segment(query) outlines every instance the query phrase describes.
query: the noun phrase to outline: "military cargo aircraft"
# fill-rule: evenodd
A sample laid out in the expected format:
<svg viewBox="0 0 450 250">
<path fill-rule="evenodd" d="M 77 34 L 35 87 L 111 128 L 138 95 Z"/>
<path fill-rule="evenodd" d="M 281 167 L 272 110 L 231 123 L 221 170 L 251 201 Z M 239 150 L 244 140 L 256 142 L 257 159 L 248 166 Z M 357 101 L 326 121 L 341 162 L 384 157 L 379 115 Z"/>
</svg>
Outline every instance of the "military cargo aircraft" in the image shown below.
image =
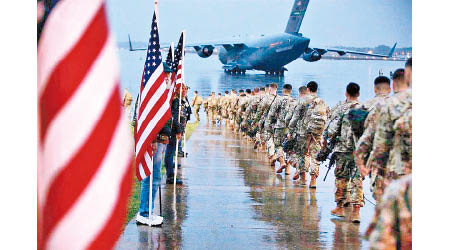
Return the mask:
<svg viewBox="0 0 450 250">
<path fill-rule="evenodd" d="M 244 74 L 248 70 L 256 70 L 263 71 L 268 75 L 275 75 L 282 76 L 287 69 L 284 66 L 301 57 L 308 62 L 314 62 L 320 60 L 325 53 L 330 52 L 335 52 L 342 56 L 346 54 L 353 54 L 384 58 L 391 58 L 397 44 L 395 44 L 388 55 L 372 54 L 354 51 L 334 49 L 316 48 L 309 47 L 310 42 L 310 38 L 305 37 L 299 32 L 302 21 L 306 12 L 310 0 L 295 0 L 284 33 L 259 37 L 246 41 L 218 42 L 207 42 L 191 44 L 186 44 L 186 47 L 193 47 L 200 57 L 205 58 L 212 55 L 215 47 L 219 47 L 219 52 L 218 56 L 226 73 L 237 74 Z M 133 48 L 130 37 L 129 38 L 129 46 L 130 51 L 147 50 L 147 48 Z"/>
</svg>

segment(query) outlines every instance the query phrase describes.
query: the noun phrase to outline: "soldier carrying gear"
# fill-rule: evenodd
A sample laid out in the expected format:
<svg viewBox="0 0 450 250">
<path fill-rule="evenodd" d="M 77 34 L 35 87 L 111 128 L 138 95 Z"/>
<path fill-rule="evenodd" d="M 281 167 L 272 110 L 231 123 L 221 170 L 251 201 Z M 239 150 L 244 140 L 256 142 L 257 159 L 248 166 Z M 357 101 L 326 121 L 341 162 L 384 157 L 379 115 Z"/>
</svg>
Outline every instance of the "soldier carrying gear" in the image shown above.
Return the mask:
<svg viewBox="0 0 450 250">
<path fill-rule="evenodd" d="M 265 122 L 265 126 L 266 130 L 273 129 L 273 141 L 275 149 L 274 155 L 272 156 L 272 160 L 278 160 L 281 166 L 277 171 L 277 173 L 280 173 L 286 168 L 285 174 L 290 174 L 290 173 L 284 158 L 284 152 L 282 146 L 283 141 L 287 127 L 285 121 L 286 114 L 289 109 L 289 105 L 293 104 L 291 94 L 292 90 L 292 86 L 289 84 L 284 84 L 282 91 L 282 96 L 276 96 L 274 101 L 269 110 L 268 115 Z"/>
<path fill-rule="evenodd" d="M 359 223 L 360 219 L 359 210 L 364 204 L 362 185 L 362 179 L 358 169 L 355 165 L 353 154 L 355 147 L 355 136 L 351 128 L 350 122 L 347 115 L 350 109 L 361 107 L 358 101 L 359 93 L 359 85 L 355 83 L 348 83 L 346 90 L 346 101 L 338 104 L 333 113 L 328 127 L 323 133 L 325 138 L 334 138 L 338 134 L 340 135 L 336 139 L 336 144 L 332 152 L 336 154 L 335 183 L 336 185 L 335 200 L 337 204 L 336 208 L 331 211 L 331 214 L 340 217 L 344 217 L 343 207 L 347 199 L 346 195 L 349 190 L 350 192 L 350 202 L 353 206 L 353 211 L 351 217 L 352 222 Z M 326 140 L 323 140 L 323 148 L 326 148 Z M 334 119 L 337 117 L 343 117 L 339 119 Z"/>
<path fill-rule="evenodd" d="M 198 91 L 194 91 L 194 96 L 192 104 L 193 106 L 194 114 L 196 118 L 196 121 L 199 122 L 200 120 L 199 115 L 199 111 L 201 106 L 203 102 L 203 101 L 202 97 L 198 95 Z"/>
</svg>

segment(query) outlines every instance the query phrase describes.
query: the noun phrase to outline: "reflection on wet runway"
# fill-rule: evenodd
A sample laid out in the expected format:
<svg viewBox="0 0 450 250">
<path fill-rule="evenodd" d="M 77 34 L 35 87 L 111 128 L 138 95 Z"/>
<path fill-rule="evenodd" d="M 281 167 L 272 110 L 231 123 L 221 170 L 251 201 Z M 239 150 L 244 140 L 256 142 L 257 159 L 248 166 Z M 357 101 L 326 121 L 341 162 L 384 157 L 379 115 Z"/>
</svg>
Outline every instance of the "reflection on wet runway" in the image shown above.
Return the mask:
<svg viewBox="0 0 450 250">
<path fill-rule="evenodd" d="M 186 183 L 174 189 L 173 185 L 163 186 L 163 214 L 165 222 L 161 228 L 149 228 L 145 226 L 136 226 L 133 219 L 127 226 L 117 246 L 118 249 L 278 249 L 360 249 L 367 248 L 368 244 L 361 236 L 373 214 L 374 208 L 370 203 L 361 209 L 362 221 L 360 225 L 341 219 L 337 219 L 330 215 L 330 211 L 334 206 L 334 178 L 330 174 L 326 182 L 319 182 L 316 190 L 300 186 L 291 180 L 292 176 L 275 175 L 274 170 L 267 163 L 265 154 L 254 152 L 252 144 L 242 140 L 223 126 L 214 126 L 201 123 L 187 143 L 186 151 L 189 152 L 189 157 L 183 160 L 183 166 L 180 171 Z M 319 179 L 322 180 L 325 172 L 322 165 Z M 365 193 L 369 193 L 366 182 Z"/>
</svg>

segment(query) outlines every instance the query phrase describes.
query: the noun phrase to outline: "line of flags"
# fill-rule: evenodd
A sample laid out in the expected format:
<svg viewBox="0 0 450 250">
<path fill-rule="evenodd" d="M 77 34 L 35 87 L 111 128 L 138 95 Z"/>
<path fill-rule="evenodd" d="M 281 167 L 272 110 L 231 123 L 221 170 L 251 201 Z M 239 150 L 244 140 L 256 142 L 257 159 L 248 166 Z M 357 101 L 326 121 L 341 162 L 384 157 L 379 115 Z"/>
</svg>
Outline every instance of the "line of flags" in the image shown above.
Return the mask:
<svg viewBox="0 0 450 250">
<path fill-rule="evenodd" d="M 122 110 L 119 83 L 119 68 L 114 39 L 109 31 L 104 0 L 72 0 L 45 2 L 45 18 L 37 26 L 43 29 L 38 38 L 38 210 L 38 249 L 112 249 L 119 237 L 125 220 L 127 204 L 132 184 L 133 143 L 129 131 L 127 117 Z M 135 151 L 136 175 L 140 181 L 151 174 L 153 152 L 150 145 L 166 122 L 171 118 L 171 102 L 177 85 L 183 83 L 184 45 L 184 31 L 175 50 L 171 47 L 165 63 L 174 71 L 167 76 L 165 72 L 159 42 L 157 1 L 154 10 L 147 53 L 141 81 L 137 107 L 135 129 Z"/>
</svg>

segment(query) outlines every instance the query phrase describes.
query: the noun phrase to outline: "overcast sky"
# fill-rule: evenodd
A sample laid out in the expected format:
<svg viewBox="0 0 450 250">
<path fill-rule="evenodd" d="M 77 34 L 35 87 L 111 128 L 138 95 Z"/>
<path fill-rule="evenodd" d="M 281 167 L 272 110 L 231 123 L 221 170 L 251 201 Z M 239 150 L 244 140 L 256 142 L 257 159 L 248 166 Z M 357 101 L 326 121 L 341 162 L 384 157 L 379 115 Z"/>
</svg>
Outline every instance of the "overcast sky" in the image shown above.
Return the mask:
<svg viewBox="0 0 450 250">
<path fill-rule="evenodd" d="M 240 35 L 242 37 L 254 35 L 280 33 L 284 31 L 294 0 L 159 0 L 159 7 L 160 21 L 159 25 L 161 42 L 177 41 L 181 30 L 186 29 L 186 39 L 188 43 L 209 40 L 226 40 Z M 397 41 L 399 47 L 412 46 L 411 9 L 411 0 L 311 0 L 300 30 L 303 35 L 311 39 L 311 46 L 374 46 L 382 44 L 391 46 Z M 134 41 L 148 41 L 151 21 L 154 8 L 153 0 L 107 0 L 110 23 L 118 41 L 126 41 L 128 32 Z"/>
</svg>

